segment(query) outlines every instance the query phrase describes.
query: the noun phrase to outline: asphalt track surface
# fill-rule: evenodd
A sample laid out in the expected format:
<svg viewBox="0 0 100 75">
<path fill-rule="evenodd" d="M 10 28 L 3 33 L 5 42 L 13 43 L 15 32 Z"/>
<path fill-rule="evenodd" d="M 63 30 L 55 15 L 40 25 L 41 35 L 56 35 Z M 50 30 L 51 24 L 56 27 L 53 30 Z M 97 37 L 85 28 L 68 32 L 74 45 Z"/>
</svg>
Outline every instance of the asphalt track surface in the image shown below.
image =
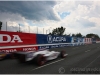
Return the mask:
<svg viewBox="0 0 100 75">
<path fill-rule="evenodd" d="M 42 66 L 38 66 L 33 63 L 23 63 L 25 64 L 17 63 L 19 62 L 15 59 L 8 59 L 1 61 L 0 62 L 0 74 L 63 74 L 61 73 L 66 74 L 100 74 L 100 44 L 98 43 L 99 44 L 84 45 L 80 46 L 66 47 L 60 48 L 50 49 L 53 50 L 58 51 L 65 50 L 67 50 L 65 51 L 69 54 L 68 55 L 66 58 L 62 59 L 63 58 L 58 58 L 54 60 L 48 62 L 44 65 Z"/>
</svg>

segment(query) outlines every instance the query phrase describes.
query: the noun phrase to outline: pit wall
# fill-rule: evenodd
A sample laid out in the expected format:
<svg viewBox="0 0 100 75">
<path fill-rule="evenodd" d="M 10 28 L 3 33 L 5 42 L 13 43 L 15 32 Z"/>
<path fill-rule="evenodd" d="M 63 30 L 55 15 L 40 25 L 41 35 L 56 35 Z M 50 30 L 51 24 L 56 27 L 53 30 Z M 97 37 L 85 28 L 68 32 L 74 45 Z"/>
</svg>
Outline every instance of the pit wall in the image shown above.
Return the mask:
<svg viewBox="0 0 100 75">
<path fill-rule="evenodd" d="M 97 42 L 91 38 L 80 38 L 76 37 L 64 36 L 59 36 L 49 35 L 41 34 L 29 33 L 13 32 L 0 31 L 0 51 L 3 51 L 9 53 L 9 52 L 22 51 L 34 51 L 41 50 L 45 48 L 48 49 L 52 48 L 56 48 L 70 46 L 76 46 L 95 43 Z"/>
</svg>

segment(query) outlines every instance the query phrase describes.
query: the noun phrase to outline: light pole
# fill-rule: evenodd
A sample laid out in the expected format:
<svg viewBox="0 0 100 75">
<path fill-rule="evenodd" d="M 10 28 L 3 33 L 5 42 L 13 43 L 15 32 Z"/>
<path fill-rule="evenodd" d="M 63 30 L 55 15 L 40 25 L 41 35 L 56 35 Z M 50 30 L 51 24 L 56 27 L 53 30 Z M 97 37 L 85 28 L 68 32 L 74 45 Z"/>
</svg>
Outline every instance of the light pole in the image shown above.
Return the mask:
<svg viewBox="0 0 100 75">
<path fill-rule="evenodd" d="M 29 34 L 30 32 L 30 26 L 28 26 L 29 28 Z"/>
<path fill-rule="evenodd" d="M 20 31 L 20 23 L 19 25 L 19 33 Z"/>
<path fill-rule="evenodd" d="M 7 21 L 6 23 L 6 32 L 7 30 Z"/>
<path fill-rule="evenodd" d="M 51 33 L 50 29 L 52 29 L 52 27 L 50 27 L 49 32 L 50 33 Z"/>
<path fill-rule="evenodd" d="M 37 35 L 38 33 L 38 26 L 37 28 Z"/>
<path fill-rule="evenodd" d="M 43 29 L 43 35 L 44 33 L 44 27 Z"/>
<path fill-rule="evenodd" d="M 47 31 L 46 29 L 46 33 L 47 35 Z"/>
</svg>

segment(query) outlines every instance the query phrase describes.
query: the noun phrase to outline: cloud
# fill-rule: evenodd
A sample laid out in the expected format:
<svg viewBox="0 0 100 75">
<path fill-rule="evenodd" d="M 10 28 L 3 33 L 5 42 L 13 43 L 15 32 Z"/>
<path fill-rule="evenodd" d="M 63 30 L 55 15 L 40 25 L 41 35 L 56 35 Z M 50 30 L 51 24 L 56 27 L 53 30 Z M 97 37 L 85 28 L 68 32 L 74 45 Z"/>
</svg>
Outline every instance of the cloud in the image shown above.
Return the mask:
<svg viewBox="0 0 100 75">
<path fill-rule="evenodd" d="M 54 28 L 62 26 L 66 28 L 66 29 L 65 33 L 69 34 L 70 33 L 75 33 L 75 34 L 80 32 L 81 33 L 84 35 L 88 34 L 89 33 L 93 33 L 98 34 L 100 35 L 99 31 L 100 25 L 100 8 L 100 1 L 23 1 L 17 2 L 19 1 L 13 2 L 9 2 L 5 1 L 7 2 L 0 2 L 0 21 L 1 21 L 5 22 L 3 24 L 4 28 L 3 26 L 2 30 L 5 30 L 6 22 L 7 20 L 8 24 L 8 30 L 11 31 L 17 31 L 19 29 L 19 24 L 23 25 L 21 27 L 20 25 L 21 30 L 25 32 L 29 32 L 29 26 L 30 28 L 30 32 L 33 33 L 37 33 L 37 27 L 38 29 L 38 33 L 43 33 L 43 29 L 44 29 L 44 33 L 49 33 L 50 30 L 51 32 Z"/>
<path fill-rule="evenodd" d="M 89 28 L 87 27 L 91 28 L 89 27 L 95 27 L 95 23 L 94 22 L 90 22 L 89 20 L 81 18 L 82 19 L 77 20 L 78 24 L 79 22 L 80 27 L 85 28 Z"/>
<path fill-rule="evenodd" d="M 66 26 L 66 33 L 77 33 L 79 32 L 83 34 L 84 35 L 88 34 L 89 33 L 94 32 L 100 35 L 100 33 L 96 31 L 96 30 L 100 29 L 97 27 L 100 27 L 99 23 L 100 17 L 99 19 L 100 15 L 99 14 L 100 10 L 97 9 L 100 8 L 100 4 L 99 6 L 100 2 L 98 1 L 63 1 L 65 2 L 61 1 L 63 2 L 58 2 L 57 6 L 56 4 L 54 8 L 55 10 L 56 11 L 60 13 L 66 12 L 70 12 L 70 14 L 65 17 L 65 18 L 61 20 L 60 25 L 64 26 L 65 28 Z"/>
<path fill-rule="evenodd" d="M 44 19 L 53 20 L 59 20 L 59 19 L 55 14 L 52 8 L 53 8 L 53 6 L 57 3 L 54 1 L 40 1 L 42 2 L 36 1 L 1 1 L 0 4 L 0 11 L 3 12 L 8 12 L 12 14 L 15 13 L 13 14 L 18 14 L 26 18 L 27 19 L 40 21 L 41 20 L 46 20 Z"/>
</svg>

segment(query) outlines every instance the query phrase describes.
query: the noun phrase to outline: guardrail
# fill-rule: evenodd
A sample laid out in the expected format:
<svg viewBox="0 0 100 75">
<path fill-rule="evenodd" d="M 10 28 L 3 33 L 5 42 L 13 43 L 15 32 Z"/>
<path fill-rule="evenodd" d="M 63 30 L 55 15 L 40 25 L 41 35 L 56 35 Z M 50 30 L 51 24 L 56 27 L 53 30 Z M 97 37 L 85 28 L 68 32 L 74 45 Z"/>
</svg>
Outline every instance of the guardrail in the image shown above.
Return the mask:
<svg viewBox="0 0 100 75">
<path fill-rule="evenodd" d="M 0 47 L 1 45 L 0 50 L 7 52 L 20 51 L 38 50 L 45 47 L 46 48 L 50 49 L 51 48 L 56 48 L 70 46 L 76 46 L 88 44 L 92 44 L 92 39 L 90 38 L 82 38 L 67 36 L 60 36 L 52 35 L 36 34 L 28 33 L 12 32 L 0 31 Z M 97 43 L 99 43 L 98 41 Z"/>
</svg>

